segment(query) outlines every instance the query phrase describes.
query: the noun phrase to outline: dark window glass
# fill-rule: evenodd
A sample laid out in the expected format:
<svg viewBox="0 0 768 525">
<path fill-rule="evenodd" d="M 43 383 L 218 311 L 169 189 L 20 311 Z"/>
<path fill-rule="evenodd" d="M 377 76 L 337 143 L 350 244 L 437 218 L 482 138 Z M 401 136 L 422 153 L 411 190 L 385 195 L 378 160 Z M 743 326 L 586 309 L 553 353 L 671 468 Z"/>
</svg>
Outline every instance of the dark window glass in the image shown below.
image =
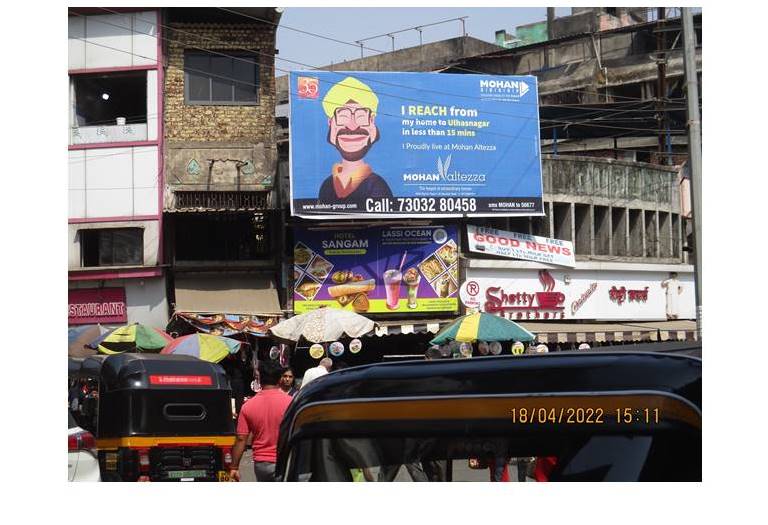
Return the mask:
<svg viewBox="0 0 768 525">
<path fill-rule="evenodd" d="M 188 97 L 191 100 L 210 100 L 210 79 L 203 71 L 207 70 L 208 64 L 208 57 L 199 55 L 188 55 L 185 60 L 185 64 L 189 69 L 186 76 L 187 87 L 189 92 Z"/>
<path fill-rule="evenodd" d="M 126 124 L 147 123 L 147 75 L 146 71 L 101 74 L 76 75 L 73 77 L 74 91 L 75 121 L 72 126 L 106 126 L 115 125 L 119 117 L 126 118 Z"/>
<path fill-rule="evenodd" d="M 138 228 L 91 230 L 80 230 L 82 263 L 83 267 L 100 266 L 133 265 L 143 265 L 143 230 Z"/>
<path fill-rule="evenodd" d="M 258 102 L 258 87 L 259 69 L 256 55 L 234 54 L 227 52 L 225 56 L 213 53 L 197 52 L 186 52 L 185 61 L 186 102 L 193 104 L 246 104 Z"/>
<path fill-rule="evenodd" d="M 253 65 L 247 62 L 238 60 L 233 62 L 233 73 L 235 96 L 235 100 L 251 100 L 256 101 L 258 94 L 258 69 Z"/>
<path fill-rule="evenodd" d="M 242 261 L 259 259 L 268 255 L 270 250 L 266 234 L 267 229 L 266 218 L 244 213 L 234 213 L 213 217 L 209 217 L 192 215 L 178 218 L 176 223 L 175 246 L 176 259 L 180 261 Z"/>
</svg>

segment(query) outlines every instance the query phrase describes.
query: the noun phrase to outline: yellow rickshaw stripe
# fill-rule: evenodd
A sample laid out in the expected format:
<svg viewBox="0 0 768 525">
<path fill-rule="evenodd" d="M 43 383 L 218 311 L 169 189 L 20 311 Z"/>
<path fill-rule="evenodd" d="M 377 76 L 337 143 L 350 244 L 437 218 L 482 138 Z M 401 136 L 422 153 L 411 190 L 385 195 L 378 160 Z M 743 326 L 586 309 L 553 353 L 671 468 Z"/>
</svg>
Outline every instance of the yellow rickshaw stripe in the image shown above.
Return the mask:
<svg viewBox="0 0 768 525">
<path fill-rule="evenodd" d="M 201 436 L 197 437 L 133 437 L 97 439 L 96 444 L 98 449 L 126 447 L 149 447 L 161 445 L 178 445 L 201 444 L 220 446 L 233 446 L 235 441 L 235 436 Z"/>
<path fill-rule="evenodd" d="M 616 420 L 616 410 L 622 411 L 626 408 L 636 411 L 659 409 L 660 420 L 674 420 L 683 422 L 695 428 L 701 428 L 701 415 L 680 400 L 661 395 L 645 394 L 594 396 L 566 395 L 562 396 L 455 399 L 407 400 L 379 401 L 360 403 L 332 403 L 307 407 L 297 415 L 293 428 L 294 432 L 304 425 L 323 422 L 394 420 L 456 420 L 501 419 L 510 418 L 512 409 L 526 409 L 531 412 L 543 409 L 548 411 L 554 410 L 560 420 L 561 410 L 565 417 L 558 424 L 567 425 L 568 414 L 576 409 L 601 409 L 603 414 L 602 423 L 610 423 Z"/>
</svg>

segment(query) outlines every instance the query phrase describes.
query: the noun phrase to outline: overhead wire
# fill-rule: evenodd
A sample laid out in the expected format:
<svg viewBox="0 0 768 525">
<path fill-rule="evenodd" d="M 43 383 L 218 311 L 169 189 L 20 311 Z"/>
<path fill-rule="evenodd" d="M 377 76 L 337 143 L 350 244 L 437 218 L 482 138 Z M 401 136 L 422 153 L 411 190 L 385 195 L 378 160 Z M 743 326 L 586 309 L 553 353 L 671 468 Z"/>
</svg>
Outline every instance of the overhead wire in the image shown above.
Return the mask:
<svg viewBox="0 0 768 525">
<path fill-rule="evenodd" d="M 311 69 L 324 71 L 328 73 L 338 73 L 340 76 L 342 73 L 331 70 L 325 70 L 326 66 L 317 66 L 278 56 L 278 55 L 247 47 L 235 46 L 235 49 L 259 54 L 268 58 L 285 61 L 306 67 Z M 439 94 L 463 97 L 465 98 L 476 99 L 476 97 L 423 89 L 395 83 L 372 79 L 371 82 L 379 83 L 385 85 L 390 85 L 395 87 L 414 90 L 431 92 Z M 158 24 L 162 27 L 169 29 L 173 31 L 191 35 L 206 40 L 231 47 L 231 43 L 204 36 L 164 24 Z M 287 27 L 262 18 L 244 14 L 224 8 L 216 8 L 220 10 L 277 27 Z M 264 67 L 271 68 L 281 72 L 290 73 L 291 71 L 259 62 L 255 62 L 240 58 L 240 60 L 253 64 L 263 65 Z M 189 45 L 184 42 L 176 41 L 203 51 L 212 51 L 208 49 Z M 465 69 L 468 72 L 487 75 L 487 72 Z M 120 14 L 119 12 L 110 10 L 102 7 L 101 10 L 114 14 Z M 309 32 L 306 33 L 319 38 L 330 38 L 324 36 Z M 358 47 L 350 42 L 344 42 L 331 38 L 331 40 Z M 623 98 L 629 98 L 651 102 L 652 100 L 630 97 L 620 97 Z M 152 20 L 140 18 L 140 20 L 155 23 Z M 529 104 L 534 105 L 538 103 L 531 103 L 519 102 L 522 104 Z M 403 98 L 396 95 L 388 95 L 397 98 Z M 417 99 L 410 100 L 425 102 Z M 383 50 L 378 52 L 385 53 Z M 583 93 L 595 94 L 589 92 Z M 122 26 L 117 26 L 124 29 Z M 294 30 L 301 31 L 294 28 Z"/>
<path fill-rule="evenodd" d="M 224 8 L 218 6 L 217 9 L 239 16 L 272 25 L 278 28 L 283 28 L 313 36 L 319 38 L 355 47 L 359 49 L 361 46 L 355 43 L 339 40 L 334 38 L 303 30 L 294 28 L 273 22 L 269 20 Z M 449 66 L 450 68 L 471 73 L 480 74 L 488 74 L 487 72 L 479 71 L 460 66 Z M 648 100 L 641 97 L 635 97 L 612 95 L 614 98 L 618 98 L 632 100 Z M 574 89 L 569 89 L 565 91 L 594 95 L 597 93 L 586 91 L 582 91 Z M 363 49 L 374 51 L 382 54 L 389 53 L 389 51 L 384 51 L 362 46 Z M 634 46 L 628 46 L 620 49 L 630 49 Z M 671 48 L 662 50 L 663 51 L 669 51 L 674 50 Z"/>
<path fill-rule="evenodd" d="M 85 39 L 80 39 L 87 43 L 112 49 L 118 51 L 131 54 L 142 58 L 151 59 L 150 57 L 144 57 L 144 56 L 122 50 L 94 42 L 89 41 Z M 218 75 L 212 74 L 206 71 L 198 70 L 193 69 L 195 68 L 179 68 L 182 69 L 196 71 L 213 76 L 233 81 L 237 81 L 239 79 L 235 79 L 222 75 Z M 623 128 L 613 127 L 619 129 L 626 129 L 640 131 L 647 131 L 646 129 L 636 128 Z M 512 138 L 516 140 L 519 138 L 519 132 L 515 137 L 496 133 L 492 133 L 494 134 Z M 578 122 L 562 122 L 565 123 L 569 123 L 573 125 L 578 125 Z M 246 82 L 240 82 L 242 83 L 249 84 L 254 86 L 258 86 L 259 84 L 248 83 Z M 402 116 L 393 115 L 389 115 L 398 118 Z M 114 24 L 109 24 L 114 26 L 121 27 Z M 263 65 L 260 62 L 256 64 Z M 479 132 L 484 130 L 476 130 Z M 153 186 L 149 188 L 153 188 L 157 186 Z M 205 183 L 200 184 L 205 186 Z M 205 49 L 205 51 L 211 51 L 206 49 Z M 602 127 L 608 127 L 606 126 L 599 126 Z M 622 111 L 617 113 L 623 113 Z M 237 58 L 233 57 L 229 56 L 232 58 Z M 223 55 L 227 56 L 226 54 Z"/>
<path fill-rule="evenodd" d="M 170 38 L 166 36 L 166 40 L 183 44 L 187 47 L 229 58 L 253 65 L 257 65 L 287 73 L 291 73 L 292 71 L 258 61 L 236 56 L 220 51 L 196 46 L 180 40 Z M 371 78 L 366 80 L 372 83 L 382 84 L 404 89 L 470 99 L 476 101 L 479 97 L 425 89 Z M 317 70 L 322 70 L 322 66 L 316 66 L 281 57 L 255 49 L 235 46 L 235 49 L 250 52 L 274 59 L 281 60 Z M 176 32 L 187 34 L 213 42 L 230 46 L 231 44 L 215 39 L 163 24 L 159 24 L 160 26 Z M 417 99 L 379 92 L 381 96 L 429 104 L 435 101 Z M 514 118 L 522 118 L 535 119 L 532 117 L 526 117 L 504 113 L 492 112 L 484 112 L 487 114 L 504 116 Z M 110 25 L 122 29 L 131 29 L 126 27 L 101 20 L 99 23 Z M 340 72 L 323 70 L 323 72 L 335 74 L 342 77 L 346 75 Z M 517 104 L 538 105 L 538 102 L 521 102 Z M 98 8 L 113 14 L 120 14 L 105 8 Z M 333 84 L 333 81 L 318 80 L 323 83 Z M 362 88 L 350 86 L 351 89 L 362 90 Z M 247 17 L 262 21 L 259 17 Z M 138 33 L 152 36 L 151 33 Z M 140 19 L 147 22 L 152 22 L 147 19 Z M 555 120 L 546 120 L 553 122 L 560 122 Z"/>
<path fill-rule="evenodd" d="M 183 43 L 188 47 L 190 47 L 236 60 L 239 60 L 254 65 L 258 65 L 282 71 L 289 72 L 275 66 L 235 56 L 222 52 L 190 45 L 182 41 L 171 39 L 166 36 L 166 40 Z M 491 112 L 484 112 L 490 115 L 498 115 L 512 118 L 521 119 L 535 120 L 554 123 L 564 125 L 576 125 L 574 121 L 550 119 L 540 119 L 538 117 L 528 117 L 503 113 Z M 206 75 L 256 87 L 260 83 L 252 83 L 243 81 L 222 75 L 218 75 L 205 71 L 185 66 L 184 68 L 178 68 L 184 71 L 200 72 Z M 589 124 L 583 123 L 579 125 L 609 129 L 636 130 L 646 131 L 642 128 L 635 128 L 623 126 L 612 126 L 596 124 Z M 416 102 L 431 104 L 434 101 L 429 101 L 385 93 L 378 92 L 380 96 L 395 98 Z M 114 48 L 78 37 L 73 37 L 86 42 L 95 45 L 134 55 L 142 58 L 153 59 L 150 57 L 145 57 L 122 49 Z M 407 86 L 375 80 L 372 81 L 407 89 L 415 89 L 421 92 L 431 90 L 425 90 Z M 436 93 L 476 100 L 477 97 L 434 91 Z M 123 29 L 131 29 L 124 26 L 107 22 L 99 21 L 102 23 Z M 395 115 L 379 112 L 380 114 L 402 119 L 402 115 Z M 503 136 L 507 135 L 481 130 L 476 131 Z M 262 52 L 245 48 L 240 48 L 245 50 L 263 54 Z M 314 67 L 294 61 L 291 61 L 309 67 Z M 332 83 L 334 82 L 321 80 L 319 82 Z M 167 26 L 160 24 L 164 27 L 168 27 L 174 31 L 173 27 Z M 150 33 L 144 33 L 137 31 L 141 34 L 146 34 L 152 36 Z M 100 9 L 112 12 L 104 7 Z M 537 103 L 527 103 L 535 106 Z M 86 16 L 78 14 L 74 13 L 78 16 Z M 274 54 L 269 56 L 274 58 Z"/>
</svg>

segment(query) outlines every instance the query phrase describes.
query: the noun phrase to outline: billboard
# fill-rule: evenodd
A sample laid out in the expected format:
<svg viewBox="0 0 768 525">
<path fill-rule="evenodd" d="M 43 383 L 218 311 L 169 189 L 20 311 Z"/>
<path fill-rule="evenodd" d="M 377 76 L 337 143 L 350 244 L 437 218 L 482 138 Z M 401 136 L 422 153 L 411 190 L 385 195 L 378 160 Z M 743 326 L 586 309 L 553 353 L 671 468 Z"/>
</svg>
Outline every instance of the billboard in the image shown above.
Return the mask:
<svg viewBox="0 0 768 525">
<path fill-rule="evenodd" d="M 290 73 L 290 148 L 291 214 L 314 219 L 341 218 L 543 215 L 537 82 L 535 76 L 511 76 L 459 74 L 310 71 Z"/>
<path fill-rule="evenodd" d="M 692 272 L 634 270 L 630 271 L 607 270 L 480 268 L 466 268 L 466 277 L 460 289 L 460 298 L 465 306 L 505 317 L 515 321 L 580 320 L 648 320 L 695 319 L 695 290 Z"/>
<path fill-rule="evenodd" d="M 347 309 L 363 314 L 380 313 L 454 312 L 458 310 L 458 293 L 459 275 L 458 268 L 459 240 L 457 226 L 380 226 L 345 230 L 301 228 L 295 229 L 294 260 L 294 313 L 301 313 L 324 306 Z"/>
<path fill-rule="evenodd" d="M 467 225 L 468 247 L 470 251 L 516 259 L 520 259 L 571 267 L 575 267 L 575 256 L 572 242 L 563 240 L 500 230 L 472 225 Z"/>
</svg>

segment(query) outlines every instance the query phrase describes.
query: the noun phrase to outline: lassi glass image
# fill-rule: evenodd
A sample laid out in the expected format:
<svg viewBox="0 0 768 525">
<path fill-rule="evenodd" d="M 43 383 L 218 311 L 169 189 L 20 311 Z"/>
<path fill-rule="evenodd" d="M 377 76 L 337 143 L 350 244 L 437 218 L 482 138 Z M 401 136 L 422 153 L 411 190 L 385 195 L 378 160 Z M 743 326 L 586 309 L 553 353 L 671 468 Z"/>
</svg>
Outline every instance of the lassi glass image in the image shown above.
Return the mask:
<svg viewBox="0 0 768 525">
<path fill-rule="evenodd" d="M 407 294 L 408 299 L 407 304 L 408 308 L 413 309 L 417 307 L 417 293 L 421 277 L 416 268 L 410 268 L 404 273 L 403 280 L 407 286 Z"/>
<path fill-rule="evenodd" d="M 384 272 L 383 278 L 386 294 L 386 305 L 388 309 L 393 310 L 398 309 L 399 305 L 400 287 L 402 279 L 402 273 L 396 269 L 389 269 Z"/>
</svg>

